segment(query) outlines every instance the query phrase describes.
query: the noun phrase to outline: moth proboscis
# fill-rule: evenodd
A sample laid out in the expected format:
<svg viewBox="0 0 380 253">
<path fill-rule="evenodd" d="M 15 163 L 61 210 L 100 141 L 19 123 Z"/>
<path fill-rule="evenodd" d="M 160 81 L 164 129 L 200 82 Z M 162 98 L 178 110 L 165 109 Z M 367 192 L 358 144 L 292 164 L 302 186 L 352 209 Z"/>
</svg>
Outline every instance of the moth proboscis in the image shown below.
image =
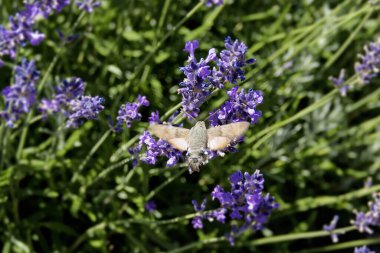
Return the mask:
<svg viewBox="0 0 380 253">
<path fill-rule="evenodd" d="M 250 125 L 248 122 L 238 122 L 212 127 L 207 129 L 204 121 L 198 121 L 195 126 L 189 129 L 163 124 L 150 125 L 149 130 L 156 136 L 168 142 L 176 149 L 183 151 L 187 151 L 187 159 L 189 166 L 189 170 L 190 174 L 195 171 L 199 172 L 200 167 L 208 162 L 206 150 L 221 150 L 229 146 L 229 144 L 243 135 Z"/>
</svg>

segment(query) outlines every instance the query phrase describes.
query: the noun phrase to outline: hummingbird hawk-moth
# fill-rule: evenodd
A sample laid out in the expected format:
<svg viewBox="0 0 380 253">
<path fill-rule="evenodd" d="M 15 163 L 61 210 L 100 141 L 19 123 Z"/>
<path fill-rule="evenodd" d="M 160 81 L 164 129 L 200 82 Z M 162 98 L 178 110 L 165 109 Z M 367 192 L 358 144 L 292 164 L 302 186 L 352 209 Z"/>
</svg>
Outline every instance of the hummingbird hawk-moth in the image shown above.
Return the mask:
<svg viewBox="0 0 380 253">
<path fill-rule="evenodd" d="M 249 126 L 249 122 L 238 122 L 212 127 L 206 130 L 205 121 L 199 121 L 190 129 L 175 127 L 170 125 L 160 124 L 150 125 L 149 130 L 156 136 L 168 142 L 176 149 L 183 151 L 187 151 L 187 159 L 190 174 L 195 171 L 199 172 L 200 166 L 207 163 L 208 158 L 207 154 L 207 150 L 221 150 L 227 147 L 232 142 L 242 136 Z"/>
</svg>

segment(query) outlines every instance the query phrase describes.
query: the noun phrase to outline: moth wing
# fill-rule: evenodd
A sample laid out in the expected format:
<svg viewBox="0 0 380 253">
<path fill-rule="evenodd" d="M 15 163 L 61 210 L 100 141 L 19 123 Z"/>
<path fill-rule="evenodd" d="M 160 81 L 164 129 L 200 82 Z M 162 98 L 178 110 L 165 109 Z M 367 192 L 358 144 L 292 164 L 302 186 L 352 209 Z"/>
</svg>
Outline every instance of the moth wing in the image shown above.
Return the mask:
<svg viewBox="0 0 380 253">
<path fill-rule="evenodd" d="M 173 138 L 175 139 L 171 139 L 167 140 L 174 148 L 179 150 L 182 151 L 186 151 L 188 147 L 188 143 L 186 139 L 182 138 Z"/>
<path fill-rule="evenodd" d="M 186 151 L 188 146 L 189 130 L 189 129 L 171 126 L 171 125 L 156 124 L 149 127 L 149 131 L 159 138 L 169 142 L 173 147 L 177 149 L 182 151 Z"/>
<path fill-rule="evenodd" d="M 237 123 L 232 123 L 225 125 L 218 126 L 210 128 L 207 131 L 208 137 L 208 141 L 207 145 L 210 150 L 220 150 L 226 148 L 230 143 L 244 134 L 244 133 L 248 128 L 250 124 L 247 122 L 235 122 Z"/>
</svg>

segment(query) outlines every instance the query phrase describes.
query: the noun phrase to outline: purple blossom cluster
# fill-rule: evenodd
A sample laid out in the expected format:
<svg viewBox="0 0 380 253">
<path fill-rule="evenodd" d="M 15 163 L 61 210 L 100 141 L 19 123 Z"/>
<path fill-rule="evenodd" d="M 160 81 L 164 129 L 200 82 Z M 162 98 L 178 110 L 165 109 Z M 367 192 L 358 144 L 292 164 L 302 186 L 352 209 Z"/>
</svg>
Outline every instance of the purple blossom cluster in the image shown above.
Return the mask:
<svg viewBox="0 0 380 253">
<path fill-rule="evenodd" d="M 117 126 L 121 126 L 124 122 L 129 129 L 132 125 L 132 122 L 141 120 L 142 115 L 138 112 L 141 106 L 149 106 L 149 102 L 145 96 L 138 95 L 137 102 L 131 103 L 127 102 L 126 104 L 121 105 L 118 112 L 117 121 Z"/>
<path fill-rule="evenodd" d="M 370 250 L 367 246 L 363 246 L 361 247 L 357 247 L 354 249 L 354 253 L 375 253 L 377 252 Z"/>
<path fill-rule="evenodd" d="M 254 231 L 258 231 L 263 229 L 268 217 L 273 209 L 278 208 L 279 204 L 275 202 L 275 198 L 269 194 L 264 194 L 264 176 L 257 170 L 251 175 L 247 172 L 243 173 L 240 171 L 235 172 L 230 176 L 229 180 L 231 184 L 231 191 L 224 191 L 224 189 L 218 185 L 216 186 L 211 194 L 213 200 L 217 199 L 221 207 L 210 212 L 204 212 L 206 205 L 205 199 L 199 206 L 195 200 L 193 201 L 194 209 L 200 214 L 193 219 L 192 224 L 195 229 L 202 229 L 203 225 L 202 220 L 206 219 L 210 221 L 216 220 L 221 223 L 225 223 L 228 215 L 232 224 L 232 230 L 226 234 L 226 236 L 232 246 L 234 243 L 234 238 L 246 230 L 250 228 Z M 238 222 L 240 222 L 241 226 L 237 226 Z"/>
<path fill-rule="evenodd" d="M 2 64 L 1 58 L 8 55 L 12 60 L 16 56 L 18 47 L 23 47 L 28 43 L 34 46 L 40 44 L 45 38 L 45 34 L 35 30 L 34 25 L 40 17 L 49 18 L 47 17 L 55 12 L 63 11 L 61 10 L 70 4 L 70 0 L 24 0 L 24 9 L 14 15 L 9 17 L 9 23 L 5 26 L 0 25 L 0 68 Z M 81 1 L 77 0 L 76 5 L 82 10 L 88 12 L 92 12 L 94 8 L 100 6 L 100 2 L 93 0 L 83 0 Z"/>
<path fill-rule="evenodd" d="M 364 51 L 365 51 L 364 55 L 359 55 L 360 61 L 355 64 L 355 72 L 359 75 L 361 80 L 364 84 L 368 84 L 372 78 L 378 76 L 380 69 L 379 71 L 380 65 L 380 37 L 376 42 L 372 42 L 364 47 Z"/>
<path fill-rule="evenodd" d="M 339 219 L 339 216 L 337 215 L 335 215 L 329 225 L 324 225 L 322 229 L 330 233 L 331 238 L 333 243 L 337 243 L 339 241 L 338 234 L 333 231 L 336 229 L 337 223 Z"/>
<path fill-rule="evenodd" d="M 153 200 L 149 200 L 145 205 L 145 209 L 150 213 L 154 212 L 155 211 L 157 207 L 155 201 Z"/>
<path fill-rule="evenodd" d="M 344 84 L 346 72 L 345 69 L 341 69 L 339 76 L 337 78 L 330 76 L 329 79 L 335 86 L 337 88 L 338 88 L 342 96 L 346 96 L 347 92 L 350 88 L 350 86 L 346 84 Z"/>
<path fill-rule="evenodd" d="M 239 86 L 234 86 L 231 90 L 227 91 L 229 98 L 219 109 L 215 111 L 210 113 L 209 121 L 211 126 L 221 125 L 230 123 L 234 122 L 245 121 L 250 121 L 254 125 L 261 116 L 261 111 L 256 109 L 256 106 L 263 103 L 263 95 L 261 91 L 250 89 L 246 92 L 243 88 L 239 93 L 238 90 Z"/>
<path fill-rule="evenodd" d="M 99 114 L 104 108 L 103 104 L 105 100 L 101 97 L 97 96 L 93 97 L 89 96 L 81 96 L 81 98 L 70 101 L 69 106 L 70 109 L 68 113 L 68 120 L 66 124 L 66 128 L 76 128 L 80 126 L 83 122 L 83 118 L 87 120 L 97 119 Z"/>
<path fill-rule="evenodd" d="M 53 99 L 42 99 L 39 108 L 40 111 L 45 118 L 50 114 L 60 113 L 64 115 L 67 119 L 66 126 L 68 128 L 77 128 L 83 123 L 83 119 L 97 119 L 98 115 L 104 108 L 103 103 L 104 103 L 104 99 L 98 96 L 93 97 L 89 96 L 84 96 L 84 92 L 85 86 L 84 82 L 81 78 L 75 77 L 63 80 L 56 88 L 56 93 Z"/>
<path fill-rule="evenodd" d="M 206 0 L 205 5 L 208 7 L 214 6 L 212 5 L 218 6 L 222 5 L 224 1 L 222 0 Z"/>
<path fill-rule="evenodd" d="M 191 118 L 197 117 L 200 110 L 199 108 L 215 88 L 223 88 L 228 83 L 236 84 L 239 78 L 242 82 L 245 78 L 242 68 L 248 64 L 254 63 L 255 59 L 245 59 L 247 48 L 245 44 L 237 40 L 233 41 L 229 36 L 225 40 L 225 45 L 226 49 L 221 52 L 218 56 L 214 48 L 210 49 L 208 55 L 205 60 L 202 58 L 198 61 L 195 56 L 195 51 L 199 46 L 199 42 L 196 40 L 187 42 L 184 50 L 189 53 L 188 63 L 189 64 L 179 69 L 185 74 L 186 78 L 180 84 L 181 88 L 177 91 L 182 95 L 182 106 L 186 117 Z"/>
<path fill-rule="evenodd" d="M 178 163 L 179 160 L 182 156 L 182 152 L 175 149 L 167 142 L 163 140 L 155 140 L 151 134 L 146 130 L 139 138 L 139 143 L 132 148 L 128 149 L 129 153 L 135 156 L 135 158 L 133 161 L 133 165 L 136 166 L 138 159 L 138 155 L 142 150 L 145 145 L 146 147 L 146 153 L 142 156 L 140 160 L 148 164 L 156 164 L 158 160 L 158 157 L 163 156 L 168 158 L 166 166 L 171 167 Z"/>
<path fill-rule="evenodd" d="M 82 10 L 83 10 L 89 13 L 91 13 L 95 10 L 93 9 L 101 6 L 101 2 L 100 1 L 92 0 L 76 0 L 75 3 L 81 11 Z"/>
<path fill-rule="evenodd" d="M 70 0 L 55 0 L 51 1 L 43 0 L 24 0 L 25 8 L 21 11 L 12 16 L 9 17 L 9 22 L 8 27 L 0 26 L 0 57 L 8 55 L 13 59 L 15 58 L 18 46 L 24 46 L 28 43 L 34 46 L 39 44 L 46 36 L 38 31 L 34 30 L 33 26 L 38 18 L 42 16 L 46 18 L 53 12 L 59 12 L 66 6 L 70 4 Z"/>
<path fill-rule="evenodd" d="M 3 89 L 2 94 L 5 98 L 5 107 L 3 111 L 0 111 L 0 117 L 5 120 L 6 124 L 9 128 L 13 128 L 15 123 L 20 117 L 20 116 L 29 112 L 32 106 L 36 100 L 36 82 L 38 81 L 40 74 L 36 69 L 34 61 L 28 61 L 25 59 L 23 59 L 20 66 L 15 66 L 14 84 Z"/>
<path fill-rule="evenodd" d="M 360 232 L 365 232 L 369 234 L 373 234 L 373 230 L 369 227 L 372 226 L 380 226 L 380 193 L 374 193 L 373 196 L 373 201 L 368 202 L 369 210 L 366 212 L 360 212 L 355 210 L 354 212 L 356 216 L 355 220 L 352 220 L 351 223 L 356 226 L 356 227 L 359 231 Z"/>
</svg>

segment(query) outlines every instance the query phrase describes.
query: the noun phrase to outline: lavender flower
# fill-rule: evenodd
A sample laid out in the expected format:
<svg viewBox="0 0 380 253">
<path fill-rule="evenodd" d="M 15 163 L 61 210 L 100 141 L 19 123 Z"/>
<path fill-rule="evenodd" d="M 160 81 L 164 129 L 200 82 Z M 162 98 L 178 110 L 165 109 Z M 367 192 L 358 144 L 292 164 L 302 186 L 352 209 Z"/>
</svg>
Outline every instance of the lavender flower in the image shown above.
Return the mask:
<svg viewBox="0 0 380 253">
<path fill-rule="evenodd" d="M 76 77 L 72 77 L 64 80 L 55 88 L 56 94 L 53 99 L 50 100 L 43 98 L 39 106 L 39 109 L 45 119 L 49 114 L 60 112 L 66 116 L 68 115 L 70 105 L 69 105 L 71 101 L 79 98 L 84 95 L 85 83 L 81 78 Z"/>
<path fill-rule="evenodd" d="M 163 156 L 168 158 L 166 166 L 171 167 L 178 163 L 179 160 L 183 153 L 173 148 L 172 148 L 170 144 L 163 140 L 155 140 L 149 132 L 145 131 L 139 138 L 139 143 L 132 148 L 128 149 L 129 153 L 135 156 L 133 163 L 134 167 L 137 163 L 138 157 L 139 152 L 141 152 L 143 147 L 146 146 L 146 152 L 142 155 L 141 159 L 144 163 L 151 164 L 156 164 L 158 160 L 158 157 Z"/>
<path fill-rule="evenodd" d="M 156 164 L 159 157 L 163 156 L 168 158 L 166 165 L 169 167 L 171 167 L 178 163 L 179 160 L 182 156 L 182 152 L 173 148 L 169 143 L 161 139 L 157 141 L 153 137 L 149 132 L 145 131 L 139 138 L 139 143 L 133 147 L 128 149 L 129 153 L 135 157 L 132 162 L 135 167 L 137 164 L 138 160 L 140 160 L 139 154 L 142 150 L 145 145 L 146 151 L 141 157 L 141 161 L 148 164 Z M 159 119 L 159 111 L 151 112 L 151 116 L 149 118 L 149 124 L 157 124 L 162 122 Z M 175 116 L 179 114 L 179 111 L 175 111 L 172 115 L 168 120 L 168 123 L 171 123 Z"/>
<path fill-rule="evenodd" d="M 351 221 L 351 223 L 355 225 L 359 232 L 365 232 L 369 234 L 373 234 L 373 230 L 369 227 L 372 226 L 380 226 L 380 193 L 374 193 L 373 196 L 374 201 L 372 201 L 368 202 L 369 209 L 366 213 L 364 212 L 360 212 L 355 210 L 354 212 L 356 216 L 356 219 Z"/>
<path fill-rule="evenodd" d="M 221 108 L 216 111 L 210 113 L 209 121 L 211 126 L 221 125 L 230 123 L 234 122 L 245 121 L 251 121 L 251 125 L 252 124 L 256 123 L 261 116 L 261 111 L 256 109 L 256 106 L 263 102 L 263 97 L 262 92 L 251 89 L 246 93 L 244 89 L 238 92 L 238 85 L 228 91 L 229 100 L 224 103 Z"/>
<path fill-rule="evenodd" d="M 214 69 L 213 72 L 214 77 L 213 82 L 222 84 L 228 81 L 236 85 L 238 79 L 244 82 L 245 78 L 244 73 L 242 69 L 247 64 L 253 64 L 256 60 L 252 58 L 247 60 L 245 58 L 247 51 L 247 46 L 242 42 L 237 41 L 239 40 L 232 41 L 231 37 L 228 36 L 225 40 L 225 44 L 226 50 L 224 50 L 220 53 L 220 57 L 217 64 L 219 68 L 218 70 Z"/>
<path fill-rule="evenodd" d="M 145 209 L 150 213 L 151 213 L 155 211 L 157 207 L 156 208 L 156 204 L 154 200 L 149 200 L 145 205 Z"/>
<path fill-rule="evenodd" d="M 372 177 L 368 177 L 364 183 L 363 187 L 365 188 L 369 188 L 373 185 L 373 181 Z"/>
<path fill-rule="evenodd" d="M 149 122 L 149 125 L 156 124 L 160 124 L 161 122 L 159 118 L 159 112 L 157 111 L 153 112 L 152 112 L 150 117 L 148 118 Z"/>
<path fill-rule="evenodd" d="M 211 92 L 210 86 L 210 82 L 208 78 L 212 73 L 208 64 L 212 61 L 216 61 L 216 53 L 214 48 L 210 49 L 208 55 L 206 59 L 201 58 L 198 63 L 194 51 L 199 47 L 199 42 L 195 40 L 186 43 L 184 50 L 189 53 L 188 65 L 180 68 L 180 69 L 186 76 L 183 82 L 180 83 L 180 86 L 185 87 L 178 90 L 178 91 L 183 97 L 182 103 L 183 109 L 187 117 L 192 118 L 196 118 L 200 110 L 199 107 L 205 100 Z"/>
<path fill-rule="evenodd" d="M 35 102 L 36 98 L 36 89 L 35 87 L 40 75 L 36 69 L 34 61 L 28 61 L 25 59 L 23 59 L 20 66 L 15 66 L 15 82 L 13 85 L 3 88 L 2 94 L 5 98 L 5 107 L 3 111 L 0 111 L 0 117 L 5 120 L 6 124 L 9 128 L 13 128 L 15 123 L 22 115 L 27 113 L 31 110 L 32 106 Z"/>
<path fill-rule="evenodd" d="M 378 76 L 380 64 L 380 37 L 376 42 L 372 42 L 364 47 L 365 54 L 363 55 L 359 55 L 360 61 L 355 64 L 355 72 L 360 75 L 360 80 L 365 84 L 369 84 L 370 80 L 377 76 Z"/>
<path fill-rule="evenodd" d="M 202 218 L 200 216 L 196 216 L 192 221 L 193 228 L 196 229 L 203 229 L 203 225 Z"/>
<path fill-rule="evenodd" d="M 70 4 L 70 0 L 56 0 L 52 1 L 42 0 L 24 0 L 25 9 L 14 15 L 9 18 L 9 22 L 8 27 L 0 26 L 0 57 L 8 55 L 13 59 L 15 58 L 18 46 L 24 46 L 28 43 L 34 46 L 39 44 L 45 37 L 45 35 L 33 29 L 33 26 L 40 15 L 44 16 L 46 18 L 54 11 L 60 12 L 66 5 Z"/>
<path fill-rule="evenodd" d="M 118 125 L 122 125 L 124 122 L 128 128 L 130 128 L 132 124 L 133 121 L 138 121 L 140 120 L 142 116 L 138 111 L 141 106 L 147 106 L 149 105 L 149 101 L 147 100 L 145 96 L 138 95 L 137 102 L 131 103 L 127 102 L 127 103 L 122 105 L 118 111 L 117 122 Z"/>
<path fill-rule="evenodd" d="M 223 0 L 206 0 L 205 4 L 207 7 L 211 7 L 213 5 L 219 6 L 223 4 Z"/>
<path fill-rule="evenodd" d="M 83 10 L 89 13 L 92 13 L 94 9 L 102 5 L 100 1 L 92 0 L 76 0 L 75 3 L 81 11 L 82 10 Z"/>
<path fill-rule="evenodd" d="M 49 114 L 60 113 L 67 117 L 66 128 L 77 128 L 83 123 L 83 119 L 97 119 L 98 115 L 104 108 L 103 103 L 104 103 L 104 99 L 98 96 L 93 97 L 89 96 L 84 96 L 85 82 L 80 78 L 76 77 L 72 77 L 64 80 L 56 87 L 56 94 L 53 99 L 42 99 L 40 104 L 39 109 L 45 119 Z"/>
<path fill-rule="evenodd" d="M 335 215 L 329 225 L 324 225 L 322 229 L 330 233 L 331 238 L 333 242 L 333 243 L 337 243 L 339 241 L 338 234 L 336 233 L 334 233 L 334 231 L 336 228 L 337 223 L 339 219 L 339 216 L 337 215 Z"/>
<path fill-rule="evenodd" d="M 338 78 L 337 78 L 330 76 L 329 79 L 339 90 L 342 96 L 346 96 L 347 92 L 350 88 L 350 86 L 346 84 L 345 86 L 344 84 L 345 76 L 346 74 L 345 69 L 341 69 L 340 73 Z"/>
<path fill-rule="evenodd" d="M 376 253 L 375 251 L 371 251 L 367 246 L 364 246 L 360 247 L 356 247 L 355 246 L 354 253 Z"/>
<path fill-rule="evenodd" d="M 198 206 L 196 202 L 193 201 L 195 210 L 201 213 L 192 222 L 194 228 L 202 228 L 203 225 L 199 219 L 207 219 L 211 221 L 215 220 L 221 223 L 225 223 L 227 220 L 227 216 L 236 223 L 238 222 L 243 223 L 239 226 L 233 224 L 231 231 L 225 235 L 232 245 L 233 245 L 235 237 L 250 228 L 256 231 L 261 230 L 265 227 L 263 225 L 266 221 L 272 210 L 278 208 L 278 203 L 276 203 L 274 197 L 263 193 L 264 185 L 264 177 L 257 169 L 252 175 L 238 171 L 230 176 L 231 191 L 224 191 L 223 188 L 218 185 L 216 186 L 211 194 L 213 200 L 217 199 L 221 207 L 208 213 L 203 213 L 205 208 L 205 204 Z"/>
<path fill-rule="evenodd" d="M 69 128 L 73 127 L 76 128 L 82 124 L 84 118 L 88 120 L 91 119 L 97 119 L 98 115 L 104 108 L 103 103 L 104 103 L 104 99 L 98 96 L 94 97 L 88 96 L 81 96 L 79 99 L 73 100 L 69 102 L 70 109 L 68 117 L 68 120 L 65 127 Z"/>
<path fill-rule="evenodd" d="M 24 3 L 27 7 L 30 6 L 37 8 L 40 13 L 46 18 L 54 12 L 58 12 L 62 11 L 63 8 L 70 4 L 70 0 L 24 0 Z"/>
<path fill-rule="evenodd" d="M 181 88 L 177 91 L 182 95 L 182 106 L 186 117 L 191 118 L 197 117 L 200 110 L 199 108 L 204 102 L 211 92 L 217 88 L 222 89 L 228 82 L 236 84 L 239 78 L 242 82 L 245 78 L 242 68 L 248 64 L 254 63 L 255 59 L 245 59 L 247 48 L 245 44 L 236 40 L 233 42 L 229 36 L 225 40 L 225 45 L 226 49 L 221 52 L 219 58 L 214 48 L 209 50 L 208 56 L 204 59 L 202 58 L 198 61 L 195 56 L 195 51 L 199 46 L 199 42 L 195 40 L 187 42 L 184 49 L 189 53 L 188 63 L 189 64 L 179 69 L 187 76 L 180 84 Z"/>
</svg>

